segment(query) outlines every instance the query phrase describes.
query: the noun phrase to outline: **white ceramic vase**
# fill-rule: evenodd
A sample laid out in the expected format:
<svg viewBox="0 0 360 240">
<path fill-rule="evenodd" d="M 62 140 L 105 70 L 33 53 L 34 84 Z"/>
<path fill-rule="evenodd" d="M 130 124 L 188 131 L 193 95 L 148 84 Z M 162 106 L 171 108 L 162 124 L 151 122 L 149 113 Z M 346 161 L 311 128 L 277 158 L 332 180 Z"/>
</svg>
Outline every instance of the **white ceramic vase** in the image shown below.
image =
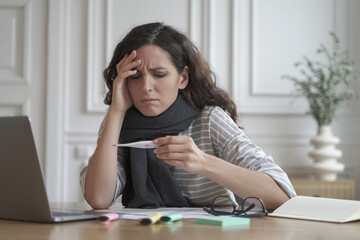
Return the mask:
<svg viewBox="0 0 360 240">
<path fill-rule="evenodd" d="M 322 125 L 324 126 L 319 126 L 317 136 L 311 140 L 311 144 L 316 148 L 310 152 L 309 155 L 314 161 L 314 163 L 310 168 L 309 166 L 309 171 L 314 174 L 316 179 L 324 180 L 329 181 L 336 181 L 338 173 L 344 170 L 344 164 L 340 163 L 336 160 L 342 156 L 342 151 L 338 149 L 334 146 L 340 143 L 340 139 L 332 134 L 331 126 L 327 125 Z"/>
</svg>

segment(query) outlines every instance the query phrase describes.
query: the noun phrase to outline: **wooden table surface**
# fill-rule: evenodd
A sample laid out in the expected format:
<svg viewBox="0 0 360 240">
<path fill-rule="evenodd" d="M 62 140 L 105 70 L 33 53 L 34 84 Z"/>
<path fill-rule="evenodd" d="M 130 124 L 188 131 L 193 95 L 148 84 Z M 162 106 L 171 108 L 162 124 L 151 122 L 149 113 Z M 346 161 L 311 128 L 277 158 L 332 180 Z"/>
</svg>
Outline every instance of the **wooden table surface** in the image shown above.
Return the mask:
<svg viewBox="0 0 360 240">
<path fill-rule="evenodd" d="M 112 239 L 116 240 L 123 239 L 129 240 L 134 239 L 141 239 L 145 240 L 154 239 L 177 239 L 181 240 L 202 239 L 210 240 L 213 239 L 221 240 L 232 239 L 318 239 L 360 239 L 360 222 L 356 222 L 341 224 L 299 220 L 291 219 L 268 217 L 252 218 L 249 226 L 241 227 L 225 227 L 196 224 L 194 219 L 184 219 L 169 225 L 164 225 L 160 223 L 148 226 L 140 225 L 138 220 L 117 220 L 112 222 L 108 225 L 102 225 L 93 220 L 63 223 L 50 224 L 15 221 L 0 220 L 0 240 L 32 239 L 36 240 L 51 239 L 62 239 L 69 240 L 73 239 L 102 240 Z"/>
</svg>

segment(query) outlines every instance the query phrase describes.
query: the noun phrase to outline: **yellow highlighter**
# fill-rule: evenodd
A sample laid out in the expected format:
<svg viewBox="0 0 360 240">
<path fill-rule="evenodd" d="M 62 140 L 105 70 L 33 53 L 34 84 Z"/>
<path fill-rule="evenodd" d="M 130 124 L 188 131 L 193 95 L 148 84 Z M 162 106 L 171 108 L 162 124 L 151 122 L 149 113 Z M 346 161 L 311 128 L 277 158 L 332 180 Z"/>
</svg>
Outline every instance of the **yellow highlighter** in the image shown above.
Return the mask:
<svg viewBox="0 0 360 240">
<path fill-rule="evenodd" d="M 144 225 L 148 225 L 153 224 L 159 221 L 162 216 L 162 213 L 158 212 L 157 212 L 147 217 L 142 219 L 140 222 L 140 223 Z"/>
</svg>

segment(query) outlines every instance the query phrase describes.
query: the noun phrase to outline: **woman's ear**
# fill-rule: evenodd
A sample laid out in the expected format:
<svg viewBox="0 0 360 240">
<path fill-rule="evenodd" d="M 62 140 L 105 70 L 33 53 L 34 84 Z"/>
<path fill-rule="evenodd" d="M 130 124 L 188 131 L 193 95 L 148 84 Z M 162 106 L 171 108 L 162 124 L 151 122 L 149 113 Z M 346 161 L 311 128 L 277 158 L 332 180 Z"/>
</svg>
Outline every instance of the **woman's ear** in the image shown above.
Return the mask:
<svg viewBox="0 0 360 240">
<path fill-rule="evenodd" d="M 188 83 L 189 79 L 189 67 L 187 66 L 185 66 L 183 71 L 180 75 L 179 88 L 181 90 L 185 89 Z"/>
</svg>

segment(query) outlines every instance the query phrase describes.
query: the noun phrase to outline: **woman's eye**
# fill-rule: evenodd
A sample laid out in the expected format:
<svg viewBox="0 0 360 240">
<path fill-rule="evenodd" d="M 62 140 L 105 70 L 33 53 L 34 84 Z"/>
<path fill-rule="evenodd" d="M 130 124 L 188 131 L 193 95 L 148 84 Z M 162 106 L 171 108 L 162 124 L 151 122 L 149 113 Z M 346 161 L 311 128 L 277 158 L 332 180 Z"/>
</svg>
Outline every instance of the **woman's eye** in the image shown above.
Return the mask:
<svg viewBox="0 0 360 240">
<path fill-rule="evenodd" d="M 166 73 L 158 73 L 153 75 L 155 75 L 155 77 L 160 78 L 162 78 L 166 76 Z"/>
<path fill-rule="evenodd" d="M 133 80 L 141 78 L 141 75 L 139 74 L 135 75 L 134 75 L 127 77 L 130 79 L 135 79 Z"/>
</svg>

